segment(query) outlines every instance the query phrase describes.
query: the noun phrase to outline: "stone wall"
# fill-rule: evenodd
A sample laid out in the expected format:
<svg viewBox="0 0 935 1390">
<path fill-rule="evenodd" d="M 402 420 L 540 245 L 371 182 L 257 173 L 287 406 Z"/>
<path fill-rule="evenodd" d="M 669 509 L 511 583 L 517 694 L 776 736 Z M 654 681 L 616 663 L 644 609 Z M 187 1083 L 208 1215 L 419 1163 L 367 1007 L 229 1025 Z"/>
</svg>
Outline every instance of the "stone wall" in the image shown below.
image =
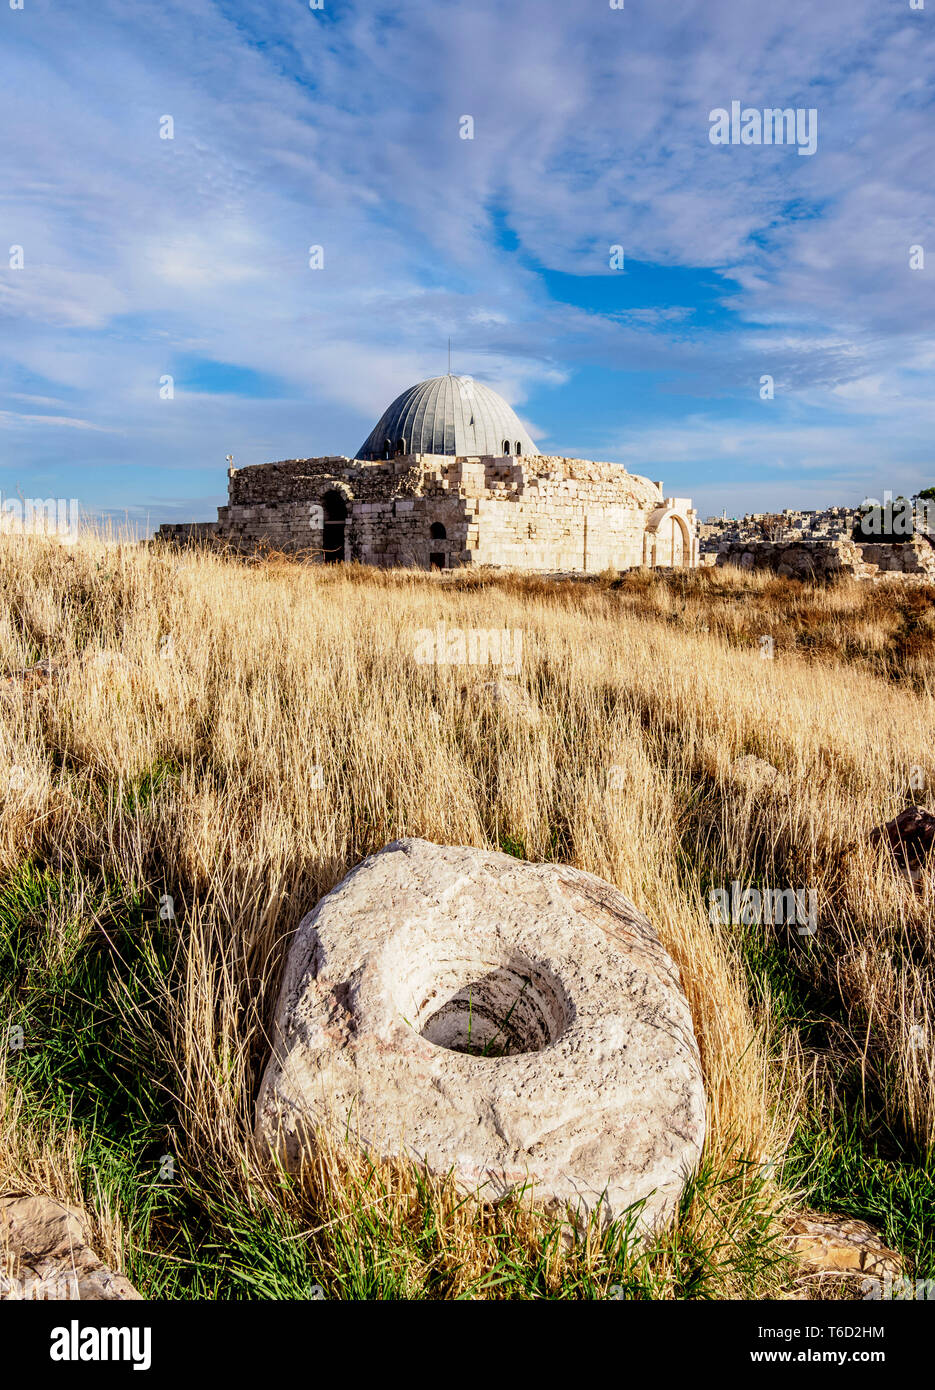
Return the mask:
<svg viewBox="0 0 935 1390">
<path fill-rule="evenodd" d="M 733 565 L 752 571 L 769 570 L 781 576 L 807 578 L 847 573 L 861 579 L 874 579 L 884 575 L 907 576 L 935 583 L 935 547 L 922 535 L 903 543 L 858 543 L 848 538 L 773 542 L 767 541 L 735 540 L 720 543 L 716 556 L 704 555 L 705 563 L 715 562 L 718 566 Z"/>
<path fill-rule="evenodd" d="M 905 542 L 889 543 L 875 542 L 858 544 L 864 565 L 872 568 L 876 574 L 899 574 L 923 578 L 927 581 L 935 582 L 935 546 L 923 534 Z"/>
<path fill-rule="evenodd" d="M 660 485 L 631 474 L 619 465 L 549 456 L 463 457 L 412 455 L 371 463 L 336 457 L 292 460 L 230 471 L 228 505 L 219 508 L 217 523 L 162 527 L 159 534 L 167 540 L 202 539 L 247 551 L 264 547 L 324 558 L 325 524 L 336 508 L 346 511 L 343 554 L 346 559 L 383 567 L 481 564 L 544 571 L 596 572 L 608 568 L 697 563 L 696 517 L 688 499 L 664 499 Z M 432 527 L 444 527 L 444 537 L 432 536 Z"/>
</svg>

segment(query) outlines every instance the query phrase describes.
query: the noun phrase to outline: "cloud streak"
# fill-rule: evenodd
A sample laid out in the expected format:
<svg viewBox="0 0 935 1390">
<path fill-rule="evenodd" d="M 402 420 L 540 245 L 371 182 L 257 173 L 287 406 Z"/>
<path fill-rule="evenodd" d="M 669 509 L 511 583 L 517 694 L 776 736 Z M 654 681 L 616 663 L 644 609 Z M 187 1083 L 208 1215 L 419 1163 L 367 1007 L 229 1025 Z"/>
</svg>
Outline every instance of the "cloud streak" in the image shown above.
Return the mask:
<svg viewBox="0 0 935 1390">
<path fill-rule="evenodd" d="M 70 490 L 78 470 L 90 505 L 141 505 L 159 472 L 165 508 L 208 495 L 223 487 L 223 454 L 242 461 L 355 448 L 389 400 L 411 382 L 444 369 L 444 341 L 455 338 L 457 368 L 493 383 L 563 448 L 600 450 L 653 475 L 679 440 L 695 496 L 734 487 L 741 511 L 751 490 L 742 477 L 722 480 L 716 439 L 732 440 L 752 471 L 766 449 L 788 461 L 788 506 L 817 466 L 835 488 L 875 465 L 929 482 L 931 414 L 924 374 L 931 368 L 935 269 L 910 270 L 910 245 L 935 246 L 931 168 L 933 15 L 864 0 L 794 1 L 755 14 L 744 0 L 673 0 L 664 7 L 590 8 L 481 0 L 468 7 L 352 3 L 335 12 L 207 0 L 108 0 L 75 10 L 35 0 L 1 19 L 15 127 L 0 156 L 6 198 L 0 252 L 4 432 L 17 449 L 0 460 L 4 485 L 27 484 L 31 467 Z M 806 160 L 789 148 L 712 146 L 708 113 L 737 99 L 754 106 L 805 106 L 819 109 L 819 150 Z M 181 375 L 173 401 L 159 400 L 159 378 L 198 358 L 280 382 L 278 402 L 252 400 L 246 389 L 195 398 Z M 640 298 L 642 266 L 713 275 L 721 289 L 704 317 L 689 275 L 673 301 Z M 590 404 L 609 371 L 627 385 L 617 422 L 605 397 L 600 425 Z M 761 373 L 775 377 L 778 409 L 748 423 Z M 585 305 L 557 297 L 550 273 L 598 286 Z M 631 305 L 620 305 L 607 251 L 624 245 Z M 16 397 L 55 398 L 61 415 L 21 415 Z M 61 455 L 63 422 L 88 441 Z M 23 269 L 5 269 L 7 245 L 23 246 Z M 324 270 L 308 269 L 311 244 L 324 246 Z M 474 116 L 475 139 L 459 140 L 458 119 Z M 174 120 L 174 140 L 158 138 L 163 115 Z"/>
</svg>

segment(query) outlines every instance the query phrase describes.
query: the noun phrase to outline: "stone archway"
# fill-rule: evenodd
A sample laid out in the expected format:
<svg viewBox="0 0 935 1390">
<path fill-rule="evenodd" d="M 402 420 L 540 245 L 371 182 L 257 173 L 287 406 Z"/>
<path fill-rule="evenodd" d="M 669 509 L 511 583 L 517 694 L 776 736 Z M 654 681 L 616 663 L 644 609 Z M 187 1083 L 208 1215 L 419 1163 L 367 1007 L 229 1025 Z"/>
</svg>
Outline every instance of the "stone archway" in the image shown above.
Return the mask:
<svg viewBox="0 0 935 1390">
<path fill-rule="evenodd" d="M 671 563 L 673 567 L 682 567 L 684 563 L 684 552 L 687 547 L 683 529 L 684 525 L 680 517 L 673 515 L 671 519 L 671 534 L 670 547 Z"/>
<path fill-rule="evenodd" d="M 655 508 L 647 517 L 644 538 L 644 563 L 646 563 L 646 544 L 648 540 L 649 564 L 653 567 L 693 567 L 697 562 L 696 549 L 693 537 L 693 529 L 685 512 L 686 503 L 677 499 L 667 499 L 665 503 Z"/>
</svg>

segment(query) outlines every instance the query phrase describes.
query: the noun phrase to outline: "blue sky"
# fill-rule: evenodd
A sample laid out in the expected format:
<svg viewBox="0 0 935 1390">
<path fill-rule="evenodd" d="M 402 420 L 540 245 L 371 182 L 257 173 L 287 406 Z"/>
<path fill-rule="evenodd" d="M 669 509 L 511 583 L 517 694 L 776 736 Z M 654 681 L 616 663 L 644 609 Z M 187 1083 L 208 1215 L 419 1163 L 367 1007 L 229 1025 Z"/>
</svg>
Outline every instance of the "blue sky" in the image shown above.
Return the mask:
<svg viewBox="0 0 935 1390">
<path fill-rule="evenodd" d="M 935 287 L 935 0 L 914 11 L 907 0 L 795 0 L 761 8 L 745 0 L 627 0 L 621 11 L 597 0 L 495 0 L 349 3 L 284 0 L 95 0 L 94 5 L 30 0 L 14 11 L 0 1 L 0 63 L 5 136 L 0 151 L 0 490 L 6 495 L 78 497 L 88 512 L 107 510 L 144 522 L 212 517 L 226 490 L 225 454 L 240 464 L 356 450 L 391 398 L 419 379 L 445 371 L 450 335 L 453 366 L 504 393 L 543 451 L 616 461 L 694 499 L 702 514 L 850 502 L 935 484 Z M 709 112 L 737 100 L 750 107 L 816 108 L 819 147 L 809 158 L 790 147 L 711 144 Z M 910 246 L 924 246 L 926 268 L 910 270 Z M 324 247 L 324 269 L 308 269 L 311 244 Z M 763 374 L 775 378 L 774 400 L 759 399 Z M 624 271 L 610 269 L 611 246 L 624 247 Z M 459 138 L 461 116 L 474 117 L 474 140 Z M 174 399 L 159 399 L 163 376 L 174 377 Z M 7 267 L 11 246 L 23 247 L 23 267 Z M 174 120 L 174 140 L 159 138 L 164 115 Z"/>
</svg>

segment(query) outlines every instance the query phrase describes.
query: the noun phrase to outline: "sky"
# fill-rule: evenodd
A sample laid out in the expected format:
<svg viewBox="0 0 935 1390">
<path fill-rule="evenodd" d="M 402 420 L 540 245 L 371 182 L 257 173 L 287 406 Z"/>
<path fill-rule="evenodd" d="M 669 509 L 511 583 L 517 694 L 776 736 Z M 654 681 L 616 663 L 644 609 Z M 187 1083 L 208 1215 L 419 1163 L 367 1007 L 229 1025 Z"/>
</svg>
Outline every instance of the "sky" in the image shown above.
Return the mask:
<svg viewBox="0 0 935 1390">
<path fill-rule="evenodd" d="M 164 521 L 211 520 L 226 494 L 226 465 L 355 452 L 389 402 L 417 380 L 451 370 L 488 383 L 511 403 L 543 452 L 618 462 L 693 500 L 701 515 L 847 504 L 935 485 L 935 158 L 935 0 L 789 0 L 763 7 L 746 0 L 529 0 L 312 0 L 93 0 L 0 0 L 0 491 L 4 496 L 77 498 L 87 514 L 110 513 L 151 529 Z M 788 144 L 713 143 L 713 110 L 814 110 L 815 153 Z"/>
</svg>

